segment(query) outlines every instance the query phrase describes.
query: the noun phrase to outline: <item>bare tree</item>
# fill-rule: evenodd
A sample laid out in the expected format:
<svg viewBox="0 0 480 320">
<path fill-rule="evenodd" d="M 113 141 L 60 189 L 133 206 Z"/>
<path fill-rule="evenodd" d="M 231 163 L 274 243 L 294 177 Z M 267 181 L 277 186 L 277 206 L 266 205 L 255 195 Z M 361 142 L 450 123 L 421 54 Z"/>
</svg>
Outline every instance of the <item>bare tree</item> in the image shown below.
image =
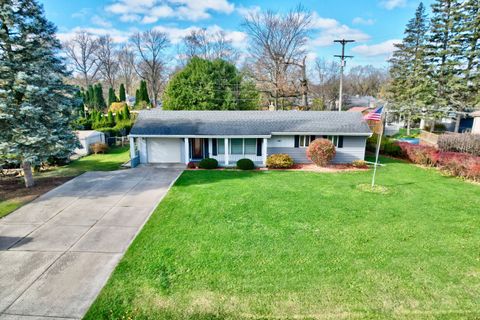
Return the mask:
<svg viewBox="0 0 480 320">
<path fill-rule="evenodd" d="M 108 35 L 99 37 L 98 41 L 98 47 L 95 54 L 98 60 L 99 66 L 99 71 L 103 79 L 110 87 L 115 88 L 116 77 L 118 72 L 119 63 L 118 62 L 118 58 L 116 54 L 116 47 L 112 38 Z"/>
<path fill-rule="evenodd" d="M 239 54 L 237 50 L 232 45 L 232 41 L 226 37 L 225 32 L 221 30 L 209 33 L 205 28 L 197 30 L 192 30 L 183 40 L 183 51 L 185 58 L 189 59 L 195 56 L 209 60 L 222 59 L 234 63 L 238 60 Z"/>
<path fill-rule="evenodd" d="M 351 95 L 370 96 L 376 96 L 379 94 L 382 87 L 388 80 L 388 74 L 387 70 L 375 67 L 371 65 L 364 66 L 358 66 L 351 68 L 345 79 L 346 87 L 346 92 Z"/>
<path fill-rule="evenodd" d="M 300 5 L 285 15 L 281 15 L 273 11 L 259 12 L 252 12 L 245 19 L 243 25 L 249 36 L 250 42 L 249 52 L 255 65 L 253 69 L 255 77 L 262 91 L 268 93 L 273 100 L 276 108 L 279 106 L 279 99 L 298 97 L 302 95 L 302 89 L 308 88 L 300 82 L 304 80 L 302 76 L 298 76 L 298 66 L 302 64 L 302 60 L 305 56 L 305 50 L 311 17 L 310 13 L 305 11 Z M 297 75 L 293 77 L 292 73 Z"/>
<path fill-rule="evenodd" d="M 79 31 L 71 40 L 64 42 L 63 47 L 71 67 L 73 71 L 79 73 L 82 78 L 83 83 L 86 87 L 92 84 L 99 70 L 99 65 L 96 53 L 98 49 L 98 41 L 88 33 L 84 31 Z"/>
<path fill-rule="evenodd" d="M 127 94 L 131 95 L 132 84 L 135 80 L 135 55 L 133 51 L 127 46 L 129 45 L 125 45 L 117 52 L 118 60 L 118 71 L 120 77 L 124 83 Z"/>
<path fill-rule="evenodd" d="M 337 62 L 333 61 L 327 61 L 324 59 L 318 58 L 315 62 L 315 72 L 319 83 L 311 85 L 311 89 L 316 98 L 320 99 L 323 106 L 323 108 L 333 110 L 335 106 L 335 102 L 338 97 L 339 75 L 340 66 Z"/>
<path fill-rule="evenodd" d="M 154 107 L 156 107 L 165 77 L 164 72 L 165 69 L 162 54 L 169 44 L 168 38 L 165 33 L 152 30 L 134 34 L 130 39 L 135 48 L 137 63 L 135 63 L 135 70 L 139 76 L 147 82 L 149 92 L 152 98 Z"/>
</svg>

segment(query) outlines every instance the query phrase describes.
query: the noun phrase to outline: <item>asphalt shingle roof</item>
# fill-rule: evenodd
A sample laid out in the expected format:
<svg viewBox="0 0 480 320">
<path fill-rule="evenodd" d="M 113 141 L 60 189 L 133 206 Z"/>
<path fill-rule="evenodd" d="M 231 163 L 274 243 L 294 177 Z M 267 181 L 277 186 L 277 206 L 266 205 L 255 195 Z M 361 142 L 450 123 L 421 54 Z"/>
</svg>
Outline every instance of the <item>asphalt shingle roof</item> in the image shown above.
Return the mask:
<svg viewBox="0 0 480 320">
<path fill-rule="evenodd" d="M 370 135 L 371 131 L 362 117 L 362 113 L 352 112 L 315 111 L 176 111 L 146 110 L 140 112 L 137 120 L 131 131 L 131 135 L 243 135 L 270 135 L 274 133 L 335 133 L 347 135 Z"/>
</svg>

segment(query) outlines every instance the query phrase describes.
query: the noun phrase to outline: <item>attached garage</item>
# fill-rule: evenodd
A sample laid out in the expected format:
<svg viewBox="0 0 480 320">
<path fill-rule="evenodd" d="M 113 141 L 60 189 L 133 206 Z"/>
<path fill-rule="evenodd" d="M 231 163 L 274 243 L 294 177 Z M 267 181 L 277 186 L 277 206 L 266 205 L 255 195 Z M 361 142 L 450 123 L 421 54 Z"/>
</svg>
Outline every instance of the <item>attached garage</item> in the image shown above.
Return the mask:
<svg viewBox="0 0 480 320">
<path fill-rule="evenodd" d="M 146 141 L 147 147 L 148 163 L 179 163 L 183 162 L 181 157 L 183 143 L 181 139 L 177 138 L 147 138 Z"/>
</svg>

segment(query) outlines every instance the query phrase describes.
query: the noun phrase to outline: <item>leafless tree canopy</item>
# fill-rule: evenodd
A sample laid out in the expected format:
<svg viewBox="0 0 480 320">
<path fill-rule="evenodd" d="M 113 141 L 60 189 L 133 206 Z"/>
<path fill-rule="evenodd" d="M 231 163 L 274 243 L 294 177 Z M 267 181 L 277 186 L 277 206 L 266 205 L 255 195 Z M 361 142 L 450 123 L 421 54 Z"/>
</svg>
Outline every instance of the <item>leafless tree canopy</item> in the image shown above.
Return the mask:
<svg viewBox="0 0 480 320">
<path fill-rule="evenodd" d="M 124 45 L 118 52 L 118 70 L 120 79 L 124 82 L 127 94 L 132 95 L 132 85 L 135 80 L 135 56 L 134 52 L 130 49 L 128 45 Z"/>
<path fill-rule="evenodd" d="M 205 59 L 209 60 L 222 59 L 234 63 L 238 60 L 239 54 L 237 50 L 232 45 L 232 41 L 227 38 L 224 31 L 217 31 L 210 33 L 205 29 L 201 29 L 197 30 L 192 30 L 190 34 L 185 37 L 183 41 L 185 59 L 189 59 L 196 56 Z"/>
<path fill-rule="evenodd" d="M 311 85 L 312 95 L 321 101 L 318 102 L 322 104 L 322 110 L 324 109 L 333 110 L 335 107 L 335 103 L 338 98 L 339 91 L 340 69 L 340 64 L 336 62 L 332 61 L 328 61 L 318 58 L 315 62 L 315 68 L 314 68 L 318 82 L 318 83 Z"/>
<path fill-rule="evenodd" d="M 249 52 L 254 64 L 251 68 L 259 85 L 262 90 L 270 95 L 274 100 L 275 106 L 278 107 L 279 100 L 292 97 L 299 97 L 302 93 L 302 88 L 306 87 L 301 76 L 298 76 L 298 67 L 301 66 L 306 53 L 306 46 L 309 27 L 311 20 L 311 14 L 299 6 L 285 15 L 281 15 L 272 11 L 250 13 L 242 24 L 249 36 L 250 42 Z"/>
<path fill-rule="evenodd" d="M 115 83 L 119 65 L 118 60 L 117 53 L 112 38 L 108 35 L 102 36 L 97 40 L 97 49 L 95 54 L 97 58 L 99 66 L 99 71 L 103 79 L 107 82 L 110 87 L 115 88 Z"/>
<path fill-rule="evenodd" d="M 156 106 L 165 78 L 164 70 L 165 70 L 163 55 L 164 51 L 168 46 L 169 42 L 166 34 L 164 33 L 153 30 L 149 30 L 141 33 L 134 34 L 130 39 L 135 49 L 135 54 L 137 61 L 135 70 L 139 76 L 147 81 L 149 92 L 152 98 L 152 102 L 156 108 Z"/>
<path fill-rule="evenodd" d="M 99 70 L 100 65 L 96 54 L 99 46 L 98 41 L 85 31 L 79 31 L 71 41 L 67 41 L 63 44 L 64 50 L 74 71 L 79 73 L 81 75 L 84 85 L 87 86 L 93 83 Z"/>
<path fill-rule="evenodd" d="M 358 66 L 351 68 L 346 76 L 345 83 L 346 93 L 351 95 L 370 96 L 376 96 L 380 93 L 381 88 L 388 80 L 388 74 L 387 70 L 375 67 L 371 65 L 364 66 Z"/>
</svg>

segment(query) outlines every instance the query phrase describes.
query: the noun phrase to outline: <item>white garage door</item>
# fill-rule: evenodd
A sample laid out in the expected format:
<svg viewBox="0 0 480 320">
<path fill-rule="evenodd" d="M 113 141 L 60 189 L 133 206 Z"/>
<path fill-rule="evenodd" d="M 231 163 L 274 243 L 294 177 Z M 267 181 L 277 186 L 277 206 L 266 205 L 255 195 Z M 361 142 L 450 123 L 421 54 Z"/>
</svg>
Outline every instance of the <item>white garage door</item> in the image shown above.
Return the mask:
<svg viewBox="0 0 480 320">
<path fill-rule="evenodd" d="M 147 143 L 148 163 L 177 163 L 181 162 L 181 139 L 173 138 L 148 138 Z"/>
</svg>

